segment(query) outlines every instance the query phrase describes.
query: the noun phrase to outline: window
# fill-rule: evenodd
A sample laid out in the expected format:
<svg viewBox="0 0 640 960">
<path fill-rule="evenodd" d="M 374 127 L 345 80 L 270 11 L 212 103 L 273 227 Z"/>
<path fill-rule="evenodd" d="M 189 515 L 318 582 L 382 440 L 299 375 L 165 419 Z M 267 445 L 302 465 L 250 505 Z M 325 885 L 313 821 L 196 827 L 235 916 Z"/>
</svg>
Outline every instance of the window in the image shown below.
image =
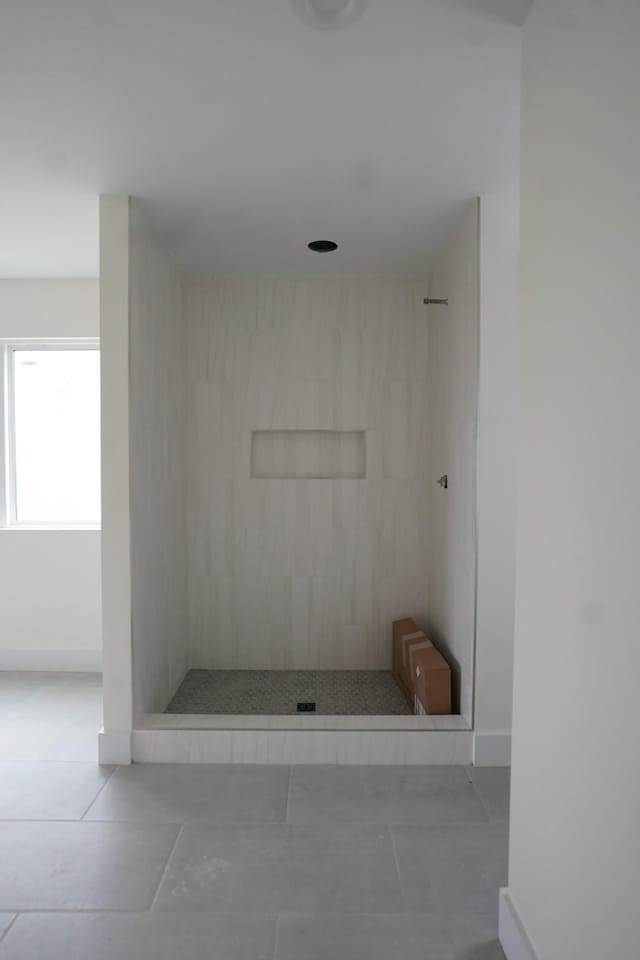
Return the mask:
<svg viewBox="0 0 640 960">
<path fill-rule="evenodd" d="M 57 341 L 9 343 L 2 344 L 4 391 L 4 481 L 1 487 L 4 526 L 38 527 L 55 526 L 74 527 L 97 526 L 100 522 L 100 396 L 99 353 L 97 341 L 81 342 Z"/>
</svg>

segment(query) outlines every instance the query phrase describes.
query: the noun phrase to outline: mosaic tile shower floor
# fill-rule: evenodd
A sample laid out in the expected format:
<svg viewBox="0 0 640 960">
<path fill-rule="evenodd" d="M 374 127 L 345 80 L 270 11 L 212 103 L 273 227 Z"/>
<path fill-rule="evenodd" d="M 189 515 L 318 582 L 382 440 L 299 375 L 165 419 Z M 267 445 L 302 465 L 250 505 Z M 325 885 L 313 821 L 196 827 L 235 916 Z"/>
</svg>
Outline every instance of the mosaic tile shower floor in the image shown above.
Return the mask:
<svg viewBox="0 0 640 960">
<path fill-rule="evenodd" d="M 410 715 L 412 711 L 395 682 L 391 673 L 386 671 L 294 671 L 206 670 L 197 669 L 189 671 L 165 712 L 176 714 L 224 714 L 287 715 L 298 714 L 298 703 L 315 703 L 315 715 Z"/>
</svg>

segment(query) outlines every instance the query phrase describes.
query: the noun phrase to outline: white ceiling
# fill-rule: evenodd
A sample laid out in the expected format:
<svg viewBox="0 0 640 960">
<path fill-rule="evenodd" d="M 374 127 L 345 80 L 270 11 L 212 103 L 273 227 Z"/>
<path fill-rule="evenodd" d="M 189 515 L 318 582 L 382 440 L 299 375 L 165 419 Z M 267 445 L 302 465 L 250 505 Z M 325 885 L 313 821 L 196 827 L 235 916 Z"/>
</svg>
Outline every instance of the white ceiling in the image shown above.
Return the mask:
<svg viewBox="0 0 640 960">
<path fill-rule="evenodd" d="M 158 229 L 184 268 L 212 273 L 264 272 L 293 273 L 374 271 L 422 277 L 435 253 L 442 247 L 466 199 L 516 182 L 518 159 L 520 29 L 527 0 L 369 0 L 357 21 L 340 30 L 315 29 L 294 11 L 300 0 L 2 0 L 0 19 L 0 276 L 90 275 L 97 272 L 94 196 L 103 191 L 140 196 Z M 341 248 L 333 255 L 310 254 L 305 243 L 317 239 L 336 240 Z"/>
</svg>

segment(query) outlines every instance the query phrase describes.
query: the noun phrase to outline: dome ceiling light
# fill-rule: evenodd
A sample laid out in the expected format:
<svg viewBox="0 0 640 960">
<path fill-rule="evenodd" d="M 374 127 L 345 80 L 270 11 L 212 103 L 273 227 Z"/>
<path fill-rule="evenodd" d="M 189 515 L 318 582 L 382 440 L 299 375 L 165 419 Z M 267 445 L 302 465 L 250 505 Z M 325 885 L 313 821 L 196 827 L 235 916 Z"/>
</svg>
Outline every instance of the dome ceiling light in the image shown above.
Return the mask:
<svg viewBox="0 0 640 960">
<path fill-rule="evenodd" d="M 349 26 L 361 16 L 369 0 L 290 0 L 294 10 L 301 19 L 310 26 L 319 29 L 334 30 Z"/>
<path fill-rule="evenodd" d="M 307 0 L 307 4 L 312 14 L 324 17 L 333 17 L 344 14 L 347 9 L 351 4 L 351 0 Z"/>
</svg>

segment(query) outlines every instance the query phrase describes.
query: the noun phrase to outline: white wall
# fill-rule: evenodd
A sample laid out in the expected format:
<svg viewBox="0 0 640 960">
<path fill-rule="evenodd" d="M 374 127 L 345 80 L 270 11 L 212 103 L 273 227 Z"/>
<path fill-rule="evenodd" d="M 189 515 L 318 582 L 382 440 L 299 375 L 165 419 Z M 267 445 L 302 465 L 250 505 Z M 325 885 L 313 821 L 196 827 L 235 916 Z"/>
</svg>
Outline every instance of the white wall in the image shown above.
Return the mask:
<svg viewBox="0 0 640 960">
<path fill-rule="evenodd" d="M 99 279 L 91 279 L 40 279 L 0 280 L 0 338 L 19 337 L 99 337 Z"/>
<path fill-rule="evenodd" d="M 395 618 L 412 615 L 425 622 L 428 551 L 426 514 L 428 498 L 426 432 L 427 386 L 427 311 L 423 304 L 426 286 L 369 277 L 337 280 L 281 280 L 247 278 L 188 285 L 189 367 L 190 666 L 233 668 L 384 669 L 390 667 L 390 623 Z M 251 430 L 366 430 L 366 479 L 252 479 L 250 475 Z"/>
<path fill-rule="evenodd" d="M 514 192 L 482 196 L 480 200 L 480 354 L 479 358 L 477 507 L 478 539 L 474 728 L 474 761 L 476 765 L 506 765 L 510 762 L 514 623 L 517 411 L 519 382 L 519 194 Z"/>
<path fill-rule="evenodd" d="M 429 500 L 428 559 L 428 584 L 429 628 L 435 642 L 442 647 L 454 669 L 460 709 L 468 722 L 472 723 L 476 566 L 476 480 L 479 323 L 479 203 L 475 200 L 468 205 L 453 242 L 434 270 L 431 278 L 430 295 L 435 298 L 449 298 L 449 306 L 433 305 L 428 308 L 429 348 L 428 428 L 429 468 L 427 488 Z M 436 481 L 445 473 L 448 477 L 448 489 L 443 489 Z"/>
<path fill-rule="evenodd" d="M 130 367 L 131 389 L 130 424 L 132 609 L 134 701 L 135 712 L 160 712 L 164 709 L 186 673 L 188 624 L 187 611 L 186 484 L 186 331 L 182 322 L 182 292 L 180 278 L 144 221 L 136 201 L 130 203 Z"/>
<path fill-rule="evenodd" d="M 35 531 L 0 529 L 0 582 L 2 586 L 2 607 L 0 637 L 0 669 L 99 669 L 101 644 L 100 533 L 96 531 L 71 531 L 53 530 Z M 99 335 L 99 280 L 36 280 L 0 280 L 0 337 L 94 337 Z"/>
<path fill-rule="evenodd" d="M 501 936 L 510 960 L 527 956 L 518 916 L 539 960 L 637 960 L 640 934 L 640 769 L 637 760 L 640 719 L 639 568 L 640 520 L 640 446 L 638 438 L 640 332 L 638 267 L 640 120 L 638 107 L 640 10 L 637 0 L 579 3 L 568 0 L 535 0 L 524 31 L 522 206 L 522 392 L 517 549 L 516 631 L 509 895 L 502 903 Z"/>
</svg>

